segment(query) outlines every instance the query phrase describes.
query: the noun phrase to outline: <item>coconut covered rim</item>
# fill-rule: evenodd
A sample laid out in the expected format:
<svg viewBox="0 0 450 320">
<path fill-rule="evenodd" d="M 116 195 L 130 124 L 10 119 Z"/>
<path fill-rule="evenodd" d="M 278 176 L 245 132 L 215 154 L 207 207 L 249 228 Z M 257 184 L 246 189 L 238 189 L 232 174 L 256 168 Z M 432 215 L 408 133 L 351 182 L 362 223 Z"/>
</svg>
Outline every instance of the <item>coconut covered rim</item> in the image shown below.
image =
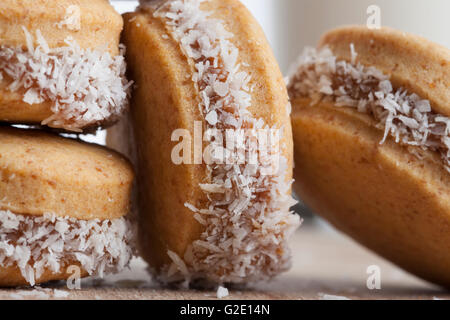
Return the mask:
<svg viewBox="0 0 450 320">
<path fill-rule="evenodd" d="M 429 100 L 434 111 L 450 118 L 450 110 L 448 106 L 450 95 L 448 88 L 450 77 L 450 51 L 447 47 L 416 34 L 409 33 L 386 26 L 379 28 L 372 29 L 362 25 L 347 25 L 331 30 L 323 35 L 319 41 L 318 48 L 328 46 L 339 59 L 351 60 L 348 49 L 352 43 L 358 53 L 358 62 L 368 66 L 375 66 L 384 73 L 390 76 L 390 80 L 395 88 L 406 88 L 412 93 L 416 93 L 423 99 Z"/>
<path fill-rule="evenodd" d="M 7 83 L 6 90 L 12 92 L 23 91 L 22 102 L 31 105 L 50 101 L 52 115 L 40 124 L 75 132 L 81 132 L 83 128 L 98 126 L 105 122 L 112 123 L 127 109 L 130 90 L 132 83 L 126 79 L 125 47 L 121 46 L 119 56 L 112 56 L 107 50 L 95 49 L 83 49 L 73 40 L 69 38 L 65 40 L 65 46 L 54 48 L 50 48 L 38 29 L 35 37 L 23 26 L 23 31 L 26 38 L 26 48 L 18 47 L 14 48 L 4 45 L 0 45 L 0 81 Z"/>
<path fill-rule="evenodd" d="M 333 53 L 330 48 L 326 46 L 320 49 L 306 48 L 296 64 L 292 69 L 289 79 L 288 89 L 291 99 L 300 98 L 310 98 L 312 106 L 323 100 L 333 103 L 336 108 L 349 107 L 361 113 L 367 114 L 375 120 L 379 129 L 385 132 L 380 144 L 384 144 L 387 138 L 391 138 L 398 144 L 420 148 L 438 153 L 442 160 L 443 167 L 450 173 L 450 118 L 433 111 L 429 101 L 403 88 L 395 88 L 391 82 L 389 76 L 372 66 L 365 66 L 358 62 L 358 55 L 353 45 L 350 45 L 351 61 L 340 60 Z M 412 153 L 418 157 L 417 152 Z"/>
<path fill-rule="evenodd" d="M 27 284 L 34 286 L 46 270 L 59 274 L 72 264 L 76 263 L 90 275 L 103 277 L 105 273 L 119 272 L 127 267 L 133 255 L 132 245 L 134 240 L 132 226 L 126 217 L 112 220 L 80 220 L 68 217 L 59 217 L 53 214 L 45 214 L 41 216 L 31 216 L 13 213 L 9 211 L 0 210 L 0 268 L 18 267 Z"/>
<path fill-rule="evenodd" d="M 194 217 L 204 228 L 202 235 L 181 255 L 169 250 L 167 254 L 173 262 L 164 267 L 162 278 L 166 281 L 190 281 L 203 280 L 214 283 L 246 283 L 269 279 L 290 268 L 291 257 L 288 240 L 299 225 L 299 217 L 290 212 L 290 207 L 297 202 L 290 195 L 291 181 L 287 181 L 288 171 L 288 161 L 280 152 L 280 168 L 277 174 L 267 175 L 261 174 L 270 164 L 262 159 L 255 165 L 230 165 L 216 164 L 207 166 L 206 183 L 199 185 L 200 189 L 207 195 L 209 201 L 205 207 L 198 208 L 192 203 L 184 204 L 192 212 Z M 222 131 L 226 129 L 270 129 L 263 119 L 255 119 L 248 109 L 252 104 L 251 78 L 239 62 L 239 49 L 231 42 L 234 35 L 227 31 L 222 20 L 211 17 L 212 13 L 202 8 L 201 3 L 209 1 L 193 0 L 174 0 L 172 1 L 141 1 L 141 10 L 149 10 L 155 19 L 159 19 L 165 24 L 168 34 L 179 44 L 181 50 L 193 68 L 191 79 L 198 90 L 201 101 L 198 107 L 209 129 L 216 129 Z M 249 150 L 248 141 L 244 141 L 238 148 Z M 285 106 L 281 106 L 282 110 L 289 111 Z"/>
</svg>

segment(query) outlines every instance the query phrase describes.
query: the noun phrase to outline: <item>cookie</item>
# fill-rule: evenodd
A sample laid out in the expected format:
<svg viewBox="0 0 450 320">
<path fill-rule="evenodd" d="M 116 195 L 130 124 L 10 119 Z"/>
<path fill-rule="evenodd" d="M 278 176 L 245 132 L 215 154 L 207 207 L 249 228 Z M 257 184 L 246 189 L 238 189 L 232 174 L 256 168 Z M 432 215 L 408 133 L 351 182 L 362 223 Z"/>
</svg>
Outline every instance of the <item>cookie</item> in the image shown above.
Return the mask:
<svg viewBox="0 0 450 320">
<path fill-rule="evenodd" d="M 293 106 L 292 118 L 295 150 L 295 190 L 308 205 L 338 228 L 369 248 L 408 271 L 437 284 L 450 286 L 450 278 L 447 272 L 450 266 L 449 244 L 450 240 L 450 151 L 450 122 L 448 105 L 450 100 L 450 51 L 423 38 L 387 28 L 372 30 L 356 25 L 333 30 L 323 36 L 318 49 L 308 48 L 302 55 L 289 80 L 289 92 Z"/>
</svg>

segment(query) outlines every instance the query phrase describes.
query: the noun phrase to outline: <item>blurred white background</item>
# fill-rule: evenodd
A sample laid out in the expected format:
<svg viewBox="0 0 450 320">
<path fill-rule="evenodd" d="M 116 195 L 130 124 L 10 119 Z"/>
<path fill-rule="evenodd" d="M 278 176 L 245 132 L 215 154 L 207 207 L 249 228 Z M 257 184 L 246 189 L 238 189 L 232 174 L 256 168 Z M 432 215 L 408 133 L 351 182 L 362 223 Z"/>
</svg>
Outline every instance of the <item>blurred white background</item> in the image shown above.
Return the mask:
<svg viewBox="0 0 450 320">
<path fill-rule="evenodd" d="M 366 24 L 368 18 L 367 9 L 370 5 L 377 5 L 381 10 L 381 24 L 420 35 L 442 44 L 450 48 L 450 0 L 242 0 L 261 24 L 273 48 L 282 70 L 285 74 L 289 66 L 306 45 L 315 45 L 322 34 L 329 29 L 340 25 L 351 24 Z M 136 5 L 138 1 L 112 1 L 120 12 L 131 11 Z"/>
</svg>

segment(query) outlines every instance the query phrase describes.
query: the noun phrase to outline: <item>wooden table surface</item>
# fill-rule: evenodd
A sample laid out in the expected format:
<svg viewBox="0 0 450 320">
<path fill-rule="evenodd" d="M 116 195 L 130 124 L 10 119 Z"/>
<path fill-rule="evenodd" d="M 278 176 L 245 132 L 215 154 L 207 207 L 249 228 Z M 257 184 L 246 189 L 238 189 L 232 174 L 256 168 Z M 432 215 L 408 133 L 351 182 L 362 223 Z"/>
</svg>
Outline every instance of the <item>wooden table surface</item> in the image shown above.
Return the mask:
<svg viewBox="0 0 450 320">
<path fill-rule="evenodd" d="M 226 299 L 238 300 L 255 299 L 366 299 L 450 299 L 450 293 L 416 278 L 408 274 L 353 242 L 346 237 L 321 225 L 308 225 L 302 227 L 293 240 L 294 261 L 292 270 L 269 283 L 255 285 L 251 288 L 230 289 L 230 294 Z M 162 288 L 153 282 L 147 273 L 145 263 L 137 258 L 132 264 L 131 269 L 118 275 L 103 280 L 87 279 L 82 281 L 81 290 L 68 290 L 63 282 L 54 283 L 35 289 L 24 288 L 14 289 L 0 289 L 0 299 L 122 299 L 202 299 L 217 299 L 216 291 L 176 290 Z M 368 276 L 367 267 L 377 265 L 381 271 L 381 290 L 369 290 L 366 285 Z"/>
</svg>

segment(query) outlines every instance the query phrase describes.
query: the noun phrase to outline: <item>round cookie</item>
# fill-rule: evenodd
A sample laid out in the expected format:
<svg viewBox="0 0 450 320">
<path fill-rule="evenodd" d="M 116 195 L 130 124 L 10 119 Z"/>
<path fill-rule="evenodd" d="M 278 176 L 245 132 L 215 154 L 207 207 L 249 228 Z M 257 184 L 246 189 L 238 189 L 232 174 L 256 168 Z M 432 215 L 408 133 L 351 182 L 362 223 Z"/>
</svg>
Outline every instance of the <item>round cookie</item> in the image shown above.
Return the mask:
<svg viewBox="0 0 450 320">
<path fill-rule="evenodd" d="M 289 103 L 284 81 L 262 30 L 244 6 L 237 0 L 214 0 L 204 2 L 190 0 L 186 1 L 143 1 L 138 11 L 124 15 L 125 24 L 122 42 L 126 43 L 130 75 L 137 85 L 133 94 L 130 123 L 110 129 L 107 145 L 130 151 L 123 133 L 131 126 L 133 134 L 127 142 L 136 145 L 136 152 L 139 188 L 139 245 L 143 256 L 159 279 L 170 282 L 183 281 L 205 281 L 211 283 L 244 283 L 272 278 L 290 266 L 289 236 L 299 226 L 299 218 L 288 210 L 294 202 L 291 196 L 292 166 L 292 140 L 289 116 Z M 277 148 L 271 148 L 278 170 L 269 171 L 270 163 L 259 155 L 252 172 L 247 162 L 240 164 L 234 152 L 223 163 L 206 151 L 208 146 L 218 151 L 226 130 L 245 132 L 245 143 L 238 146 L 249 153 L 250 129 L 269 131 L 269 127 L 278 133 Z M 207 139 L 202 144 L 202 134 L 208 130 L 215 130 L 218 146 Z M 181 152 L 176 146 L 191 139 L 192 143 Z"/>
<path fill-rule="evenodd" d="M 125 267 L 131 257 L 130 245 L 132 237 L 125 215 L 129 213 L 131 188 L 134 175 L 130 164 L 120 155 L 103 147 L 89 144 L 39 131 L 4 127 L 0 127 L 0 286 L 12 286 L 42 283 L 47 281 L 65 279 L 72 275 L 74 271 L 71 266 L 78 267 L 81 276 L 101 274 Z"/>
<path fill-rule="evenodd" d="M 126 66 L 123 57 L 123 50 L 119 48 L 119 41 L 124 22 L 121 17 L 106 0 L 5 0 L 0 3 L 0 121 L 24 124 L 40 124 L 76 132 L 114 123 L 127 107 L 128 82 L 125 77 Z"/>
<path fill-rule="evenodd" d="M 449 112 L 450 54 L 449 50 L 422 38 L 391 29 L 371 30 L 364 27 L 350 26 L 330 31 L 322 38 L 319 49 L 306 49 L 290 78 L 288 89 L 293 106 L 292 120 L 295 150 L 295 190 L 308 205 L 338 228 L 377 253 L 389 259 L 408 271 L 437 284 L 449 286 L 450 250 L 450 198 L 449 141 L 450 123 Z"/>
</svg>

